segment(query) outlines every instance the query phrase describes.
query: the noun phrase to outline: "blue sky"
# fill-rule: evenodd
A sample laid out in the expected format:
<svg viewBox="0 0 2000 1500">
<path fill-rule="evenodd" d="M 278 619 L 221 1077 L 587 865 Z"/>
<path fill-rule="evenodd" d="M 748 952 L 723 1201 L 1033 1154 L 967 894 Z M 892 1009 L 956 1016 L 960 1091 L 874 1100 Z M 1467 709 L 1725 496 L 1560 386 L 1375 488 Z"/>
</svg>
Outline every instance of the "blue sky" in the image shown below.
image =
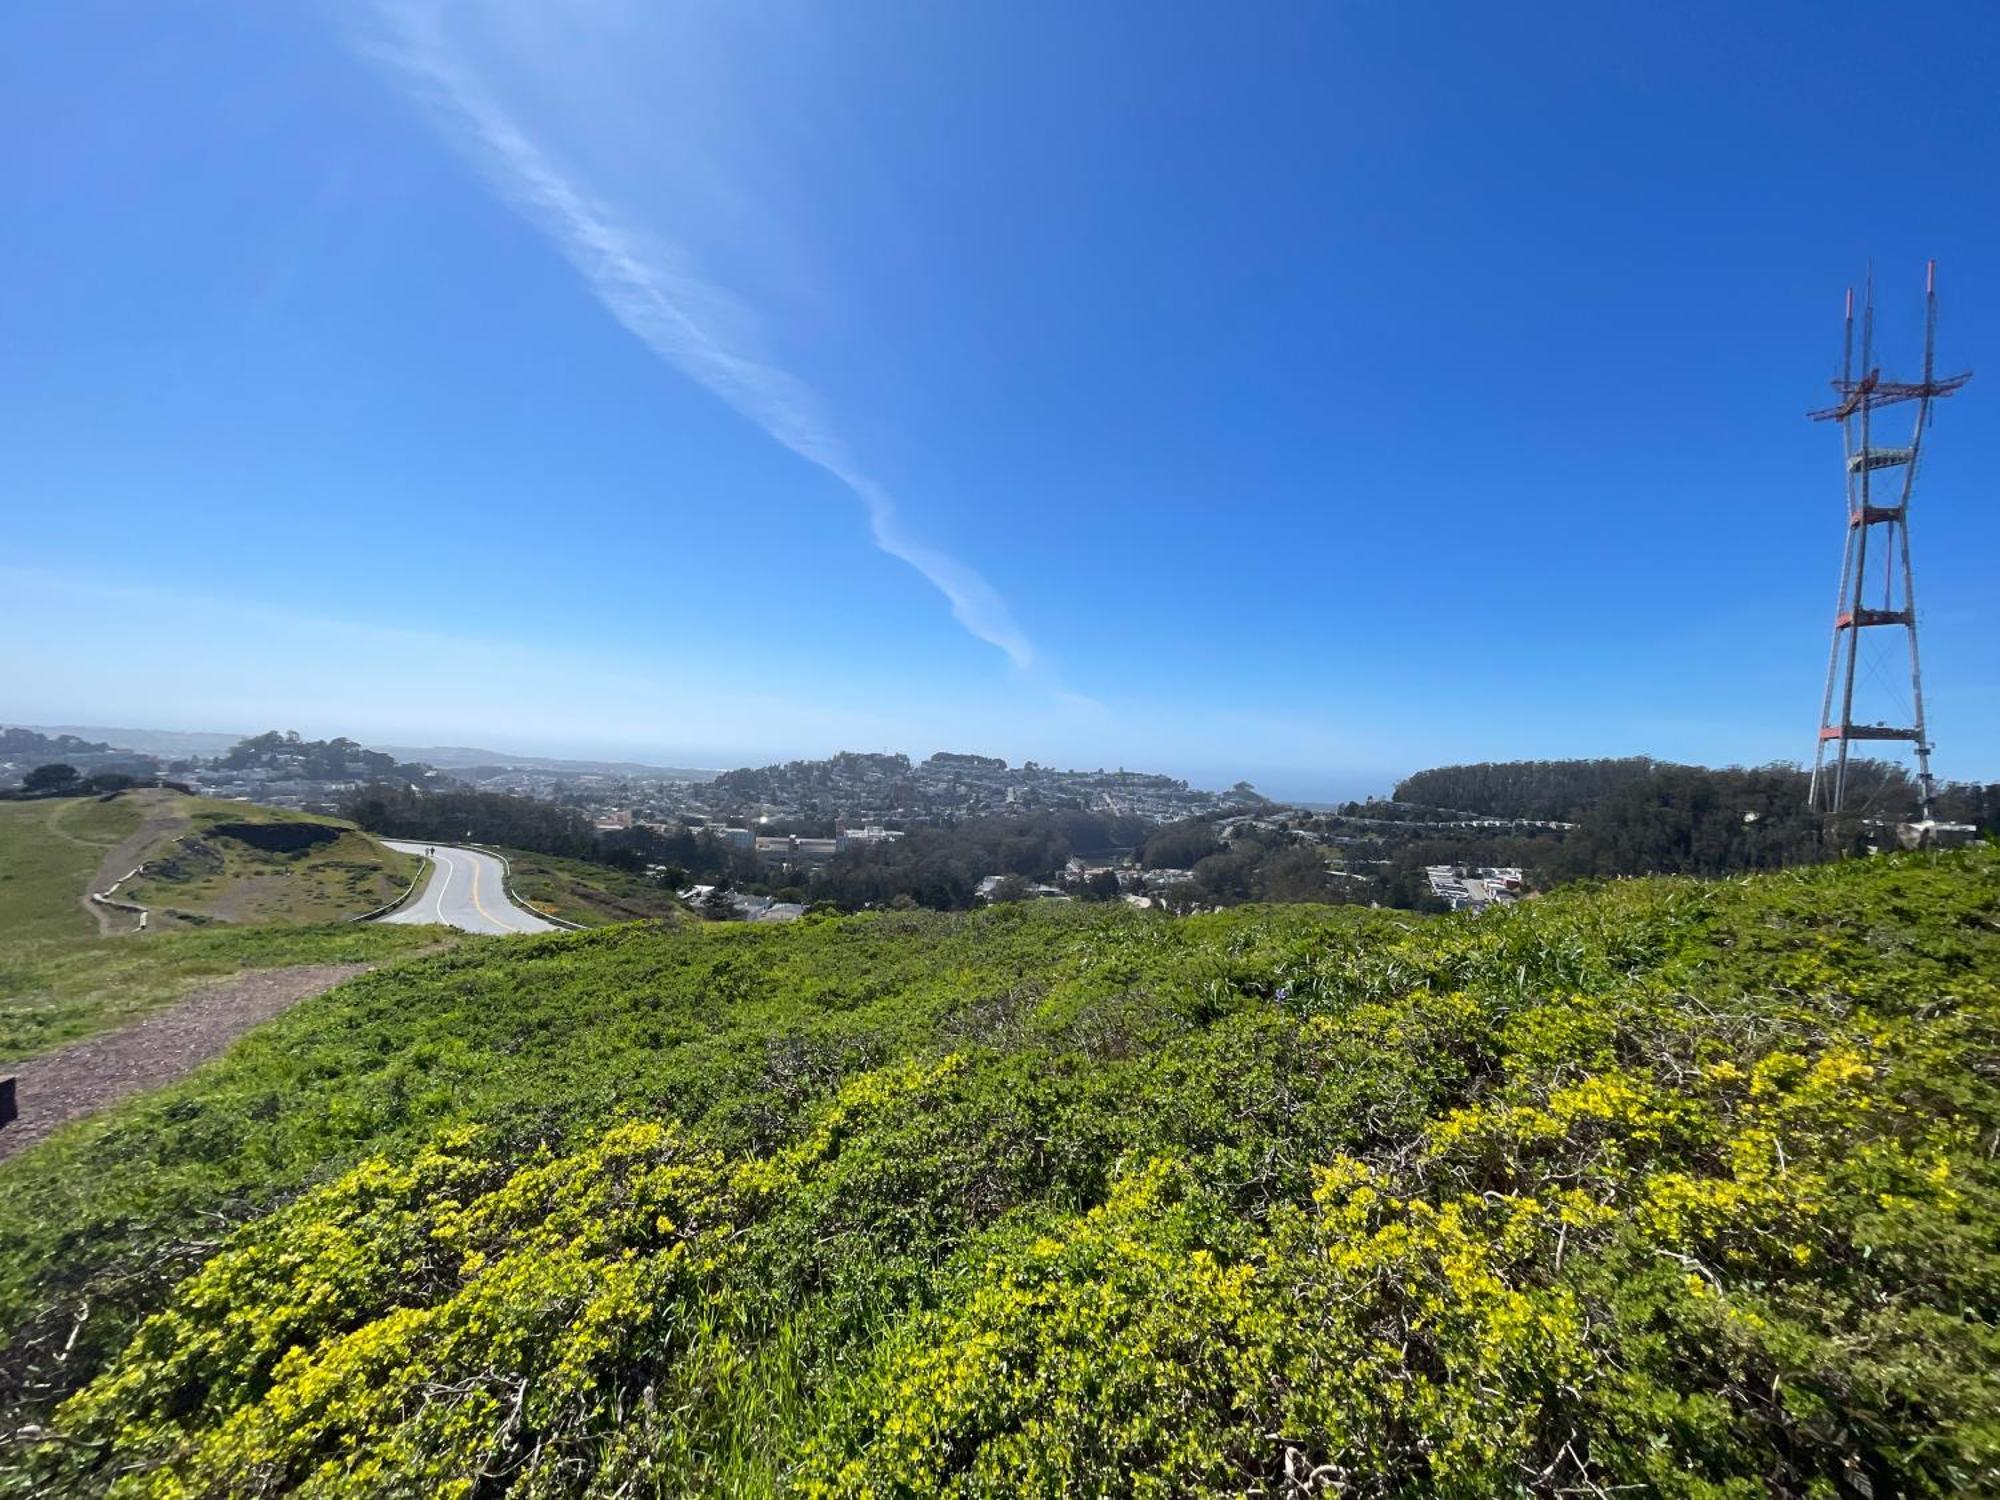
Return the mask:
<svg viewBox="0 0 2000 1500">
<path fill-rule="evenodd" d="M 2000 573 L 2000 279 L 2000 113 L 1993 6 L 1785 6 L 622 4 L 132 5 L 71 0 L 12 9 L 0 62 L 0 131 L 10 146 L 0 251 L 0 580 L 10 601 L 6 721 L 260 729 L 726 764 L 853 748 L 972 749 L 1063 764 L 1139 766 L 1310 797 L 1361 793 L 1425 763 L 1622 752 L 1726 764 L 1809 755 L 1842 532 L 1837 434 L 1802 420 L 1837 360 L 1841 290 L 1875 257 L 1888 366 L 1913 364 L 1924 259 L 1941 262 L 1944 365 L 1994 369 L 1939 411 L 1914 528 L 1939 773 L 2000 777 L 1993 579 Z"/>
</svg>

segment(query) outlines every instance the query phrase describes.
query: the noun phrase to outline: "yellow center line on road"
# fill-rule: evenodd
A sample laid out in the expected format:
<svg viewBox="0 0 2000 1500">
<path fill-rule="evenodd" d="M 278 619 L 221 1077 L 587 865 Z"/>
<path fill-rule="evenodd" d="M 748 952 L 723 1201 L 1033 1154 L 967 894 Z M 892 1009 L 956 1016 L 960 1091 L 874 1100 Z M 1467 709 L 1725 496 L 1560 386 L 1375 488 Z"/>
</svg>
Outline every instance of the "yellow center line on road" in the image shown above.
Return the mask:
<svg viewBox="0 0 2000 1500">
<path fill-rule="evenodd" d="M 478 855 L 467 852 L 467 858 L 472 868 L 472 897 L 475 908 L 489 921 L 508 933 L 519 933 L 524 930 L 493 916 L 484 906 L 480 899 L 480 866 L 482 862 Z"/>
</svg>

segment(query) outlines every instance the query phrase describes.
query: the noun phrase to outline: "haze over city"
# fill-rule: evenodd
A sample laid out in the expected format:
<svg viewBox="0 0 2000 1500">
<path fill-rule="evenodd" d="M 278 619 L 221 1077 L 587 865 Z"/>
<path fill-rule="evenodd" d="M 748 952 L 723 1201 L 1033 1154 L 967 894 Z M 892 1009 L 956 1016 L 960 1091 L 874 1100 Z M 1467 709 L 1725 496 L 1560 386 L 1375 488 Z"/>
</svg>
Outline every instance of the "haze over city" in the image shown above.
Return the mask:
<svg viewBox="0 0 2000 1500">
<path fill-rule="evenodd" d="M 967 750 L 1073 766 L 1133 766 L 1311 799 L 1380 790 L 1409 768 L 1459 759 L 1640 753 L 1719 765 L 1807 757 L 1838 549 L 1838 442 L 1802 419 L 1835 369 L 1841 292 L 1875 259 L 1887 366 L 1914 348 L 1924 261 L 1941 263 L 1945 361 L 1969 365 L 2000 336 L 1999 208 L 1983 184 L 2000 144 L 1991 7 L 1928 8 L 1921 47 L 1872 53 L 1865 107 L 1843 58 L 1895 19 L 1883 7 L 1467 8 L 1443 17 L 1384 7 L 1289 7 L 1248 29 L 1230 12 L 792 5 L 547 7 L 386 3 L 351 7 L 46 7 L 16 18 L 0 109 L 17 151 L 0 254 L 0 484 L 13 498 L 0 574 L 22 650 L 8 673 L 13 722 L 335 734 L 721 767 L 856 749 Z M 2000 558 L 1996 426 L 1963 402 L 1945 411 L 1914 524 L 1938 773 L 1990 778 L 2000 733 L 2000 671 L 1980 620 Z"/>
</svg>

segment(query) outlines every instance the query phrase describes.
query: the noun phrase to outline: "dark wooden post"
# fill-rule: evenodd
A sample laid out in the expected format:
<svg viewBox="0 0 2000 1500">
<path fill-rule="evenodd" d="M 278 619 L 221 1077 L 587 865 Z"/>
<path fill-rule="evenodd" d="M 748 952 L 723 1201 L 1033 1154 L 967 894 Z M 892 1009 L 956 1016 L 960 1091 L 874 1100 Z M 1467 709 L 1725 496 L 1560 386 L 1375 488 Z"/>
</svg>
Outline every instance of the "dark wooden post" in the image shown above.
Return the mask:
<svg viewBox="0 0 2000 1500">
<path fill-rule="evenodd" d="M 0 1077 L 0 1127 L 17 1118 L 18 1112 L 16 1097 L 16 1078 L 12 1075 Z"/>
</svg>

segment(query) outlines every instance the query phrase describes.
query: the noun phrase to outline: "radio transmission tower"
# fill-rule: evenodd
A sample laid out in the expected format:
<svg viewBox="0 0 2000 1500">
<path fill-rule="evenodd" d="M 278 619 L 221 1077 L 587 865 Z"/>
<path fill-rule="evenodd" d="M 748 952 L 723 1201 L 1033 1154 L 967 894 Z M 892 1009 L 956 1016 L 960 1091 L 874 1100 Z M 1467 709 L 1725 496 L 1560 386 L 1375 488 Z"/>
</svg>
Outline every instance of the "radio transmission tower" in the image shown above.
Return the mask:
<svg viewBox="0 0 2000 1500">
<path fill-rule="evenodd" d="M 1955 393 L 1970 379 L 1970 372 L 1939 379 L 1933 366 L 1937 308 L 1934 260 L 1927 268 L 1922 378 L 1915 381 L 1886 380 L 1875 365 L 1873 276 L 1868 276 L 1861 318 L 1859 376 L 1855 364 L 1855 301 L 1852 287 L 1847 292 L 1842 374 L 1832 383 L 1840 402 L 1809 414 L 1813 421 L 1840 421 L 1844 438 L 1847 507 L 1845 547 L 1809 799 L 1813 809 L 1833 814 L 1847 805 L 1850 750 L 1857 741 L 1908 741 L 1914 748 L 1922 819 L 1930 819 L 1933 785 L 1924 710 L 1908 517 L 1923 439 L 1932 419 L 1932 402 Z M 1906 723 L 1856 723 L 1854 712 L 1858 668 L 1865 661 L 1874 676 L 1882 663 L 1862 653 L 1865 632 L 1900 629 L 1907 638 L 1910 693 Z M 1914 402 L 1914 424 L 1905 447 L 1876 446 L 1876 414 L 1885 407 Z"/>
</svg>

